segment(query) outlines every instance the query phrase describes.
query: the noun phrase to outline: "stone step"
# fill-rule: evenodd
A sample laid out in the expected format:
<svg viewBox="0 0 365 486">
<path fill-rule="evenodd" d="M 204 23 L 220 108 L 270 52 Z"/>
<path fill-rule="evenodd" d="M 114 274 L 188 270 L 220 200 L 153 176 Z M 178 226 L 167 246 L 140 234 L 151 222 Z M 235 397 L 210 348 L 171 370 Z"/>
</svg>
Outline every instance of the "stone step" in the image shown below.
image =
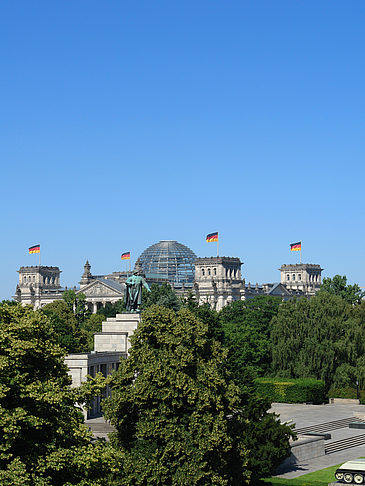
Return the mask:
<svg viewBox="0 0 365 486">
<path fill-rule="evenodd" d="M 325 454 L 329 454 L 361 445 L 365 445 L 365 434 L 364 434 L 356 436 L 332 442 L 332 443 L 325 446 Z"/>
<path fill-rule="evenodd" d="M 353 421 L 361 422 L 365 423 L 365 420 L 355 418 L 353 417 L 343 419 L 314 425 L 295 429 L 293 430 L 298 434 L 305 434 L 309 432 L 315 432 L 322 433 L 342 428 L 348 427 L 350 423 L 355 422 Z"/>
</svg>

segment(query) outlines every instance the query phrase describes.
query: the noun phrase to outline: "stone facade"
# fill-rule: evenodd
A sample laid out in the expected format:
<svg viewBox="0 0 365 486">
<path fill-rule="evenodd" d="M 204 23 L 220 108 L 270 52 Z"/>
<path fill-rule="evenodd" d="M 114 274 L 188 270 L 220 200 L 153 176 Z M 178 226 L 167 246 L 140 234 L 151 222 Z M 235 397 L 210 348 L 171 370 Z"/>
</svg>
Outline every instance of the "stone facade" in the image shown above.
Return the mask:
<svg viewBox="0 0 365 486">
<path fill-rule="evenodd" d="M 259 295 L 279 295 L 284 301 L 296 295 L 310 297 L 320 289 L 322 268 L 316 264 L 304 264 L 282 265 L 280 269 L 281 275 L 281 283 L 276 283 L 251 285 L 246 283 L 241 274 L 242 263 L 238 257 L 206 257 L 195 259 L 195 278 L 193 284 L 189 283 L 170 282 L 161 278 L 146 278 L 149 284 L 156 283 L 160 285 L 165 282 L 169 283 L 180 297 L 192 290 L 200 303 L 208 303 L 214 308 L 219 310 L 232 301 L 249 299 Z M 60 286 L 60 271 L 58 267 L 21 267 L 19 271 L 19 283 L 16 290 L 15 300 L 25 305 L 30 303 L 36 309 L 48 303 L 62 298 L 63 290 Z M 81 278 L 79 291 L 75 289 L 76 293 L 84 293 L 89 311 L 96 313 L 100 308 L 108 303 L 112 304 L 124 299 L 126 279 L 130 276 L 130 272 L 115 272 L 105 275 L 92 276 L 90 263 L 86 261 L 83 274 Z M 140 265 L 138 259 L 134 270 L 140 270 Z"/>
<path fill-rule="evenodd" d="M 91 273 L 91 266 L 87 260 L 84 266 L 84 272 L 79 283 L 80 283 L 80 289 L 76 292 L 85 294 L 87 304 L 90 311 L 94 313 L 107 303 L 115 303 L 120 300 L 123 300 L 125 289 L 125 280 L 108 278 L 110 276 L 93 276 Z"/>
<path fill-rule="evenodd" d="M 295 295 L 301 296 L 306 295 L 305 291 L 298 288 L 289 288 L 283 283 L 271 283 L 259 285 L 258 283 L 251 285 L 251 283 L 246 284 L 245 279 L 242 279 L 241 270 L 242 263 L 239 258 L 231 257 L 211 257 L 207 258 L 197 258 L 195 262 L 195 274 L 194 291 L 200 304 L 207 303 L 213 308 L 219 311 L 226 305 L 233 301 L 251 299 L 260 295 L 280 296 L 284 301 L 291 298 Z"/>
<path fill-rule="evenodd" d="M 68 372 L 72 379 L 72 386 L 79 386 L 86 381 L 88 375 L 93 376 L 100 371 L 105 377 L 118 369 L 120 360 L 127 357 L 130 346 L 130 337 L 134 332 L 140 321 L 140 314 L 124 313 L 126 314 L 117 314 L 115 318 L 108 318 L 102 324 L 102 332 L 94 334 L 94 351 L 87 353 L 73 353 L 66 356 L 64 361 L 68 368 Z M 91 418 L 101 414 L 100 402 L 102 398 L 110 395 L 110 388 L 107 388 L 101 397 L 95 397 L 89 409 L 84 411 L 85 418 Z"/>
<path fill-rule="evenodd" d="M 99 371 L 106 377 L 119 367 L 120 359 L 126 356 L 126 352 L 106 352 L 100 353 L 92 352 L 90 353 L 75 353 L 67 355 L 64 360 L 65 363 L 68 368 L 68 373 L 72 379 L 72 386 L 75 387 L 80 386 L 83 382 L 87 381 L 87 375 L 94 377 Z M 110 395 L 110 390 L 108 386 L 102 396 L 94 398 L 88 410 L 84 409 L 83 412 L 86 419 L 101 415 L 100 403 L 102 398 Z"/>
<path fill-rule="evenodd" d="M 320 265 L 314 264 L 307 264 L 302 263 L 298 264 L 283 264 L 280 269 L 281 275 L 281 283 L 290 291 L 298 291 L 310 296 L 315 294 L 320 289 L 321 281 L 321 273 L 323 270 Z"/>
<path fill-rule="evenodd" d="M 197 258 L 195 262 L 195 275 L 194 288 L 199 304 L 208 303 L 217 310 L 221 310 L 226 305 L 235 300 L 242 300 L 244 296 L 244 286 L 241 274 L 241 269 L 242 263 L 239 258 L 229 257 L 209 257 L 205 258 Z"/>
<path fill-rule="evenodd" d="M 140 313 L 125 313 L 123 314 L 118 314 L 114 317 L 109 317 L 102 324 L 102 332 L 94 334 L 94 348 L 96 352 L 109 351 L 120 351 L 128 353 L 130 347 L 130 343 L 129 339 L 137 327 L 140 320 Z"/>
<path fill-rule="evenodd" d="M 14 299 L 24 305 L 31 305 L 37 310 L 46 304 L 62 298 L 62 291 L 60 284 L 60 271 L 59 267 L 41 266 L 28 266 L 26 267 L 22 267 L 18 270 L 19 276 L 19 282 L 16 288 Z"/>
</svg>

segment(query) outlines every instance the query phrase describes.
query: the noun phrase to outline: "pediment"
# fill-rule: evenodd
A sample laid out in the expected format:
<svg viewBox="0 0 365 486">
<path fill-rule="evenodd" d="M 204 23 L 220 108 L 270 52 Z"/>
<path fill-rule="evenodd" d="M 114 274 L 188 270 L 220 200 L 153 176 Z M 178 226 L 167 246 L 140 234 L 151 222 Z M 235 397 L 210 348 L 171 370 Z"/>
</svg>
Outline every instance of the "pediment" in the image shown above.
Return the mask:
<svg viewBox="0 0 365 486">
<path fill-rule="evenodd" d="M 111 286 L 108 283 L 101 280 L 96 280 L 91 282 L 85 287 L 79 290 L 78 293 L 83 293 L 86 297 L 123 297 L 124 293 L 122 286 L 120 284 L 120 288 L 116 288 L 116 285 Z"/>
<path fill-rule="evenodd" d="M 287 289 L 285 286 L 280 283 L 276 285 L 274 285 L 274 286 L 269 292 L 270 295 L 274 295 L 281 296 L 285 295 L 286 296 L 290 296 L 291 294 Z"/>
</svg>

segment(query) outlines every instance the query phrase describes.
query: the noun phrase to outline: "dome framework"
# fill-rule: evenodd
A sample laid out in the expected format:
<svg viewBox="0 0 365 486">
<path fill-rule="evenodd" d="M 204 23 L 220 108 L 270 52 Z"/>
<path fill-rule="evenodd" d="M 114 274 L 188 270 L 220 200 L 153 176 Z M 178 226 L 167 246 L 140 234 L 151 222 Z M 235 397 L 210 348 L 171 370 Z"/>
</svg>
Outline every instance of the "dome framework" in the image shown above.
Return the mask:
<svg viewBox="0 0 365 486">
<path fill-rule="evenodd" d="M 188 247 L 174 240 L 161 240 L 161 241 L 149 247 L 140 255 L 139 260 L 145 274 L 147 278 L 154 278 L 165 279 L 172 283 L 192 283 L 194 279 L 194 264 L 196 257 L 195 253 Z"/>
</svg>

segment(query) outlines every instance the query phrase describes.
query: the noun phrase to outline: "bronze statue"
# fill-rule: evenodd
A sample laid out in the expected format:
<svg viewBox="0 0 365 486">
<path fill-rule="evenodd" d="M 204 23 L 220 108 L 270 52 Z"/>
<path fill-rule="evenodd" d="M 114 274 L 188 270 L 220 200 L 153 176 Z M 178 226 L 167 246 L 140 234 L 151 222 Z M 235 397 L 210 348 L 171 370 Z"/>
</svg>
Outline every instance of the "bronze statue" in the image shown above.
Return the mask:
<svg viewBox="0 0 365 486">
<path fill-rule="evenodd" d="M 131 277 L 126 280 L 126 291 L 125 296 L 126 310 L 130 312 L 140 312 L 140 307 L 142 300 L 142 287 L 146 287 L 146 290 L 150 292 L 150 289 L 145 279 L 140 275 L 138 271 L 135 271 Z"/>
</svg>

